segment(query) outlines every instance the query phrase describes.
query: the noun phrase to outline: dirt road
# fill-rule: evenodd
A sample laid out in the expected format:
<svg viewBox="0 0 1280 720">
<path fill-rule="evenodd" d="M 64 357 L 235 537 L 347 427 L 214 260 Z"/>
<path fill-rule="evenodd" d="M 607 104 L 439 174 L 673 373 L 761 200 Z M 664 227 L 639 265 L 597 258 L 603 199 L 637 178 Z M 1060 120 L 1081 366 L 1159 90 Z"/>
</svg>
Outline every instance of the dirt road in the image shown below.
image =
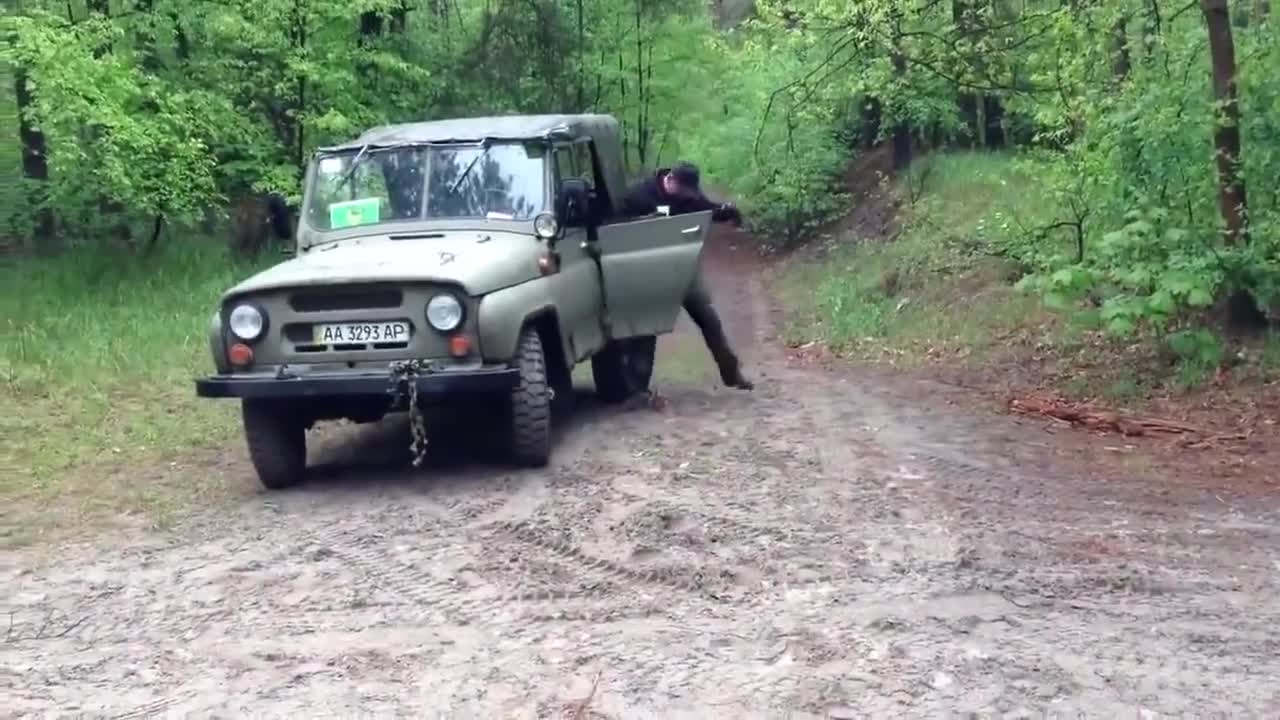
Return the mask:
<svg viewBox="0 0 1280 720">
<path fill-rule="evenodd" d="M 408 435 L 403 425 L 344 432 L 321 453 L 329 463 L 304 490 L 256 496 L 229 513 L 206 511 L 175 532 L 134 538 L 122 546 L 69 550 L 48 566 L 16 553 L 4 557 L 0 682 L 6 715 L 257 717 L 391 716 L 442 717 L 928 717 L 973 712 L 982 716 L 1141 717 L 1213 713 L 1236 717 L 1280 717 L 1280 501 L 1155 485 L 1149 479 L 1094 475 L 1054 460 L 1056 440 L 1034 427 L 949 406 L 930 390 L 791 365 L 769 336 L 778 323 L 756 267 L 725 243 L 710 258 L 721 309 L 759 384 L 751 394 L 673 380 L 662 385 L 667 407 L 623 412 L 586 407 L 560 440 L 552 469 L 515 473 L 465 457 L 421 472 L 393 464 L 357 465 L 353 458 L 400 457 Z M 664 356 L 707 360 L 688 330 L 663 341 Z M 254 482 L 243 461 L 232 468 Z"/>
</svg>

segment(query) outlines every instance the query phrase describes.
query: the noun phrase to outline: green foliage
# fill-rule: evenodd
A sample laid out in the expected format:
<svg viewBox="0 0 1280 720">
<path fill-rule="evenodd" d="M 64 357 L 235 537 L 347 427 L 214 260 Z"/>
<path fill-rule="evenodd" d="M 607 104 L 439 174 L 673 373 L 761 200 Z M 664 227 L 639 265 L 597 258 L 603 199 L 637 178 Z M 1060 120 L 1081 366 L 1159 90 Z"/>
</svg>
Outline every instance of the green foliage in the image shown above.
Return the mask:
<svg viewBox="0 0 1280 720">
<path fill-rule="evenodd" d="M 1176 273 L 1151 260 L 1151 276 L 1126 278 L 1119 270 L 1070 264 L 1017 278 L 1028 266 L 1002 252 L 1036 233 L 1021 231 L 1053 222 L 1060 208 L 1048 203 L 1034 160 L 1003 153 L 951 153 L 917 161 L 929 165 L 926 197 L 905 210 L 900 237 L 891 243 L 842 237 L 816 258 L 807 255 L 785 268 L 779 284 L 789 311 L 788 340 L 795 345 L 817 341 L 845 355 L 905 366 L 937 363 L 951 369 L 967 367 L 996 372 L 1011 382 L 1044 383 L 1077 398 L 1101 398 L 1111 403 L 1130 404 L 1157 393 L 1201 387 L 1227 366 L 1241 383 L 1280 378 L 1280 334 L 1256 344 L 1233 339 L 1230 346 L 1216 330 L 1170 309 L 1196 303 L 1201 272 Z M 1135 237 L 1154 238 L 1167 231 L 1156 213 L 1134 213 L 1117 243 L 1122 247 Z M 1041 240 L 1045 255 L 1070 258 L 1075 239 L 1050 235 Z M 906 178 L 898 181 L 898 193 L 906 194 Z M 1017 286 L 1036 288 L 1036 294 L 1017 291 Z"/>
<path fill-rule="evenodd" d="M 1036 154 L 1034 161 L 1056 209 L 1044 222 L 1081 221 L 1085 245 L 1084 258 L 1075 257 L 1053 244 L 1027 244 L 1025 235 L 1004 237 L 1006 249 L 1041 272 L 1025 285 L 1043 293 L 1051 304 L 1067 309 L 1086 297 L 1101 302 L 1101 316 L 1108 330 L 1123 337 L 1148 329 L 1161 332 L 1180 319 L 1197 314 L 1237 287 L 1252 291 L 1265 306 L 1276 299 L 1278 239 L 1274 230 L 1280 207 L 1270 187 L 1277 176 L 1275 114 L 1266 112 L 1280 88 L 1274 68 L 1280 67 L 1272 24 L 1235 30 L 1245 119 L 1243 130 L 1244 179 L 1250 190 L 1251 243 L 1230 248 L 1222 243 L 1216 193 L 1217 173 L 1212 154 L 1214 112 L 1203 20 L 1191 11 L 1164 23 L 1149 46 L 1140 46 L 1135 33 L 1128 37 L 1134 59 L 1127 75 L 1119 82 L 1107 77 L 1111 55 L 1076 56 L 1073 82 L 1057 110 L 1045 110 L 1051 104 L 1037 99 L 1043 136 L 1069 139 L 1065 152 Z M 1141 18 L 1138 8 L 1119 4 L 1093 9 L 1059 23 L 1051 40 L 1060 47 L 1110 48 L 1104 37 L 1121 17 Z M 1043 82 L 1062 78 L 1062 67 L 1045 65 L 1032 73 Z"/>
<path fill-rule="evenodd" d="M 940 141 L 982 142 L 999 130 L 1010 141 L 1030 140 L 1049 150 L 1033 157 L 1054 214 L 1041 225 L 1000 231 L 1007 218 L 995 220 L 997 249 L 1047 275 L 1042 287 L 1058 304 L 1064 290 L 1106 301 L 1117 332 L 1176 316 L 1235 286 L 1248 287 L 1266 302 L 1278 302 L 1276 176 L 1280 175 L 1280 74 L 1274 20 L 1235 28 L 1253 244 L 1225 251 L 1217 240 L 1216 171 L 1210 153 L 1214 116 L 1203 21 L 1194 8 L 1172 14 L 1136 0 L 1086 4 L 1039 0 L 1022 3 L 794 0 L 759 0 L 753 18 L 727 33 L 714 30 L 706 3 L 696 0 L 493 0 L 484 4 L 409 0 L 212 0 L 109 3 L 109 17 L 87 11 L 99 5 L 33 0 L 0 21 L 5 40 L 1 59 L 26 69 L 36 98 L 28 112 L 49 138 L 50 203 L 74 233 L 89 229 L 112 213 L 190 221 L 244 192 L 272 190 L 297 200 L 300 168 L 312 148 L 379 123 L 464 114 L 582 110 L 610 112 L 622 119 L 630 168 L 636 173 L 681 157 L 701 162 L 710 180 L 739 196 L 756 229 L 792 242 L 841 210 L 839 176 L 854 143 L 885 139 L 899 130 Z M 1158 238 L 1132 226 L 1132 213 L 1162 213 Z M 1193 291 L 1179 277 L 1198 272 Z M 1056 242 L 1073 231 L 1074 248 Z"/>
<path fill-rule="evenodd" d="M 274 191 L 298 201 L 301 168 L 314 146 L 353 136 L 371 125 L 455 115 L 569 111 L 613 112 L 622 122 L 629 164 L 635 173 L 681 158 L 699 162 L 712 182 L 736 194 L 756 227 L 792 238 L 841 208 L 834 181 L 848 153 L 833 135 L 839 116 L 832 102 L 849 91 L 826 92 L 817 103 L 800 87 L 785 93 L 786 122 L 764 109 L 771 94 L 809 70 L 815 45 L 765 20 L 726 35 L 713 30 L 707 6 L 698 0 L 601 0 L 496 0 L 486 4 L 400 0 L 230 0 L 225 2 L 156 0 L 137 6 L 112 3 L 110 16 L 88 12 L 87 5 L 35 0 L 0 22 L 0 59 L 25 68 L 35 100 L 26 113 L 47 137 L 50 176 L 47 198 L 66 234 L 86 238 L 101 230 L 162 215 L 171 222 L 190 223 L 244 193 Z M 759 132 L 758 152 L 744 151 Z"/>
<path fill-rule="evenodd" d="M 1150 330 L 1160 333 L 1243 287 L 1264 305 L 1279 311 L 1280 201 L 1273 178 L 1280 177 L 1280 114 L 1280 48 L 1273 18 L 1255 18 L 1234 28 L 1242 116 L 1243 178 L 1249 193 L 1250 242 L 1227 246 L 1222 239 L 1213 138 L 1219 108 L 1213 96 L 1205 21 L 1195 5 L 1176 12 L 1133 0 L 1104 3 L 1064 3 L 1036 0 L 1018 5 L 978 2 L 914 3 L 886 0 L 858 2 L 761 2 L 762 16 L 795 45 L 809 48 L 813 72 L 801 78 L 796 106 L 820 117 L 823 109 L 847 109 L 847 98 L 875 98 L 882 108 L 881 136 L 900 122 L 942 138 L 981 140 L 983 114 L 958 105 L 1000 109 L 1000 127 L 1010 141 L 1030 140 L 1023 152 L 1023 172 L 1040 190 L 1040 206 L 1026 212 L 1002 207 L 980 229 L 969 251 L 1011 258 L 1034 271 L 1023 286 L 1040 293 L 1051 307 L 1096 318 L 1114 335 L 1126 336 Z M 836 127 L 849 126 L 848 116 L 836 120 Z M 1244 18 L 1260 9 L 1238 8 Z"/>
<path fill-rule="evenodd" d="M 1015 269 L 1005 262 L 975 253 L 989 217 L 999 208 L 1005 212 L 1024 208 L 1007 200 L 1028 201 L 1019 195 L 999 195 L 995 189 L 1017 184 L 1022 170 L 1000 154 L 954 153 L 919 161 L 930 164 L 927 199 L 912 205 L 900 219 L 903 228 L 896 242 L 882 242 L 845 237 L 815 261 L 801 261 L 786 269 L 781 283 L 791 314 L 792 341 L 819 341 L 845 353 L 874 358 L 886 356 L 897 364 L 915 364 L 929 357 L 982 360 L 1000 351 L 1009 333 L 1035 320 L 1038 302 L 1015 291 L 1007 282 Z"/>
<path fill-rule="evenodd" d="M 243 276 L 265 266 L 266 261 L 237 261 L 219 244 L 201 241 L 161 248 L 151 257 L 141 258 L 107 247 L 81 249 L 60 257 L 26 259 L 20 267 L 0 267 L 0 400 L 8 407 L 25 409 L 0 418 L 0 431 L 8 440 L 0 454 L 0 466 L 27 468 L 21 482 L 54 483 L 65 468 L 95 463 L 105 455 L 135 456 L 144 449 L 157 450 L 172 444 L 191 447 L 219 441 L 236 428 L 234 408 L 202 402 L 192 393 L 191 379 L 209 368 L 206 327 L 211 311 L 208 301 Z"/>
</svg>

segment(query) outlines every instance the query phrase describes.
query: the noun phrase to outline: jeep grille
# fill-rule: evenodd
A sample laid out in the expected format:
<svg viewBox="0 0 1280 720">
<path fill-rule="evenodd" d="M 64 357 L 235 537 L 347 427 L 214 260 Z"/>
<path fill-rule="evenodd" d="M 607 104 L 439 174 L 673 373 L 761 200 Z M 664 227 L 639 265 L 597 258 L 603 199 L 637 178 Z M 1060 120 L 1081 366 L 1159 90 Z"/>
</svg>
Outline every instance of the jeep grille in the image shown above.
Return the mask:
<svg viewBox="0 0 1280 720">
<path fill-rule="evenodd" d="M 300 313 L 325 312 L 347 310 L 399 308 L 403 301 L 403 291 L 394 288 L 358 287 L 354 288 L 335 289 L 329 288 L 322 291 L 302 291 L 291 294 L 289 301 L 293 310 Z"/>
</svg>

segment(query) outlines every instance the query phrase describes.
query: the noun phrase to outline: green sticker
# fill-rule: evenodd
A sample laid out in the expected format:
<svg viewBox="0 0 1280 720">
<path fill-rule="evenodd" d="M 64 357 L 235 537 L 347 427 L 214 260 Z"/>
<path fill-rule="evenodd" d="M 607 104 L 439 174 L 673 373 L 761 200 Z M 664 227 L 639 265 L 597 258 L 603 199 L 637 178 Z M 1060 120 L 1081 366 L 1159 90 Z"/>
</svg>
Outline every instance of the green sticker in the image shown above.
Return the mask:
<svg viewBox="0 0 1280 720">
<path fill-rule="evenodd" d="M 380 216 L 380 198 L 366 198 L 329 204 L 330 222 L 331 229 L 338 229 L 379 222 Z"/>
</svg>

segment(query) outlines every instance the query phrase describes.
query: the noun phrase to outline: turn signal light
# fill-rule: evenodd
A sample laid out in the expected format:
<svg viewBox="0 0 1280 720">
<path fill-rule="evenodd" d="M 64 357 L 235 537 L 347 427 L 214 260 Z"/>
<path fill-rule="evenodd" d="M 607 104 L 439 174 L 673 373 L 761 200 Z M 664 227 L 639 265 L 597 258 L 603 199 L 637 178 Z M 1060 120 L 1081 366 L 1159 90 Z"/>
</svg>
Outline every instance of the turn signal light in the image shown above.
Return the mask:
<svg viewBox="0 0 1280 720">
<path fill-rule="evenodd" d="M 470 339 L 463 335 L 454 335 L 449 340 L 449 351 L 452 356 L 460 358 L 468 355 L 471 349 Z"/>
<path fill-rule="evenodd" d="M 558 271 L 558 261 L 553 255 L 547 254 L 539 257 L 537 262 L 539 270 L 543 275 L 548 275 Z"/>
<path fill-rule="evenodd" d="M 250 365 L 253 361 L 254 356 L 252 350 L 248 345 L 241 343 L 234 343 L 228 350 L 228 359 L 234 365 L 242 367 Z"/>
</svg>

